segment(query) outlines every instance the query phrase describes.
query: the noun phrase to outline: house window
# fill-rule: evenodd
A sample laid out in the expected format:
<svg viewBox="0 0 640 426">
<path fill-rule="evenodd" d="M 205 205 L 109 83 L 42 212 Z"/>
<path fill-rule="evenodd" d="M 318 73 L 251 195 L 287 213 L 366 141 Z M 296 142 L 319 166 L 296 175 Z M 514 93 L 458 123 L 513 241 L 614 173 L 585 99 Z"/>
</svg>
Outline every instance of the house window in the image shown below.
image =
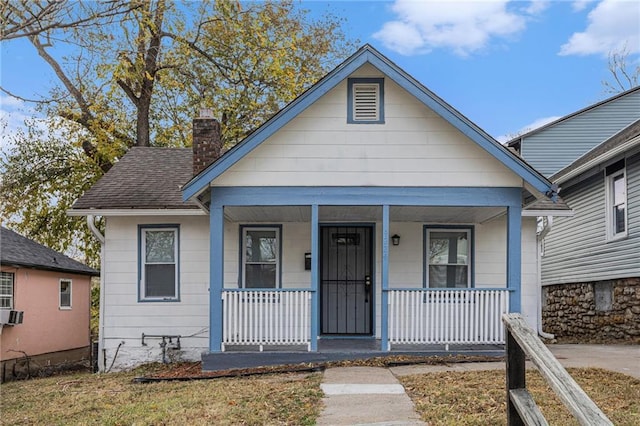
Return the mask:
<svg viewBox="0 0 640 426">
<path fill-rule="evenodd" d="M 146 301 L 179 301 L 178 289 L 179 279 L 179 227 L 175 225 L 162 225 L 160 226 L 144 226 L 140 228 L 140 299 Z"/>
<path fill-rule="evenodd" d="M 241 282 L 243 288 L 275 288 L 279 287 L 280 274 L 280 237 L 281 231 L 280 227 L 256 227 L 242 226 L 241 231 L 242 238 L 241 259 L 242 270 L 241 273 Z"/>
<path fill-rule="evenodd" d="M 472 232 L 471 228 L 431 228 L 425 227 L 425 283 L 427 288 L 466 288 L 471 287 L 471 244 Z"/>
<path fill-rule="evenodd" d="M 606 187 L 606 204 L 607 212 L 606 216 L 607 224 L 607 234 L 609 239 L 616 239 L 627 235 L 627 211 L 626 207 L 627 201 L 627 191 L 625 165 L 624 159 L 606 168 L 606 177 L 605 181 Z"/>
<path fill-rule="evenodd" d="M 14 303 L 14 273 L 6 272 L 0 272 L 0 309 L 13 309 Z"/>
<path fill-rule="evenodd" d="M 68 279 L 61 279 L 59 283 L 59 308 L 64 309 L 70 309 L 72 306 L 72 281 Z"/>
<path fill-rule="evenodd" d="M 347 119 L 348 123 L 363 124 L 380 124 L 384 123 L 384 79 L 380 78 L 353 78 L 348 80 L 348 110 Z"/>
</svg>

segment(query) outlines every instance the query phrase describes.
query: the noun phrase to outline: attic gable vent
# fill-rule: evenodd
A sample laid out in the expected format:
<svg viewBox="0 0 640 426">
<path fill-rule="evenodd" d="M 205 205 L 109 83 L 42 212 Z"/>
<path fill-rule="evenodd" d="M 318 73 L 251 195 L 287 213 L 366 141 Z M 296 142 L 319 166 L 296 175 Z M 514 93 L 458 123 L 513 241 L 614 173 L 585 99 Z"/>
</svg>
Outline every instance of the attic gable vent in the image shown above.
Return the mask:
<svg viewBox="0 0 640 426">
<path fill-rule="evenodd" d="M 381 78 L 355 78 L 348 80 L 348 123 L 384 123 L 384 92 L 383 87 L 384 80 Z"/>
</svg>

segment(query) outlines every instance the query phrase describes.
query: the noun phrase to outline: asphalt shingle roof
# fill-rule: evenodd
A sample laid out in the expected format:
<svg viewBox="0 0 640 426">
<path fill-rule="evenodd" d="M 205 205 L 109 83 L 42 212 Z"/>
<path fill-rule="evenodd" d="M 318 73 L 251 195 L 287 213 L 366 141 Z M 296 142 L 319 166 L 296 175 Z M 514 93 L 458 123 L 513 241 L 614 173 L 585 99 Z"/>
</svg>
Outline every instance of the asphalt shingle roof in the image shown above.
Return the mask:
<svg viewBox="0 0 640 426">
<path fill-rule="evenodd" d="M 133 147 L 91 188 L 74 203 L 72 209 L 120 209 L 124 208 L 139 209 L 197 209 L 198 207 L 194 202 L 182 202 L 181 186 L 192 178 L 192 162 L 193 154 L 190 148 Z"/>
<path fill-rule="evenodd" d="M 40 244 L 4 227 L 0 227 L 0 264 L 7 265 L 65 272 L 93 276 L 98 276 L 99 272 L 61 253 Z"/>
</svg>

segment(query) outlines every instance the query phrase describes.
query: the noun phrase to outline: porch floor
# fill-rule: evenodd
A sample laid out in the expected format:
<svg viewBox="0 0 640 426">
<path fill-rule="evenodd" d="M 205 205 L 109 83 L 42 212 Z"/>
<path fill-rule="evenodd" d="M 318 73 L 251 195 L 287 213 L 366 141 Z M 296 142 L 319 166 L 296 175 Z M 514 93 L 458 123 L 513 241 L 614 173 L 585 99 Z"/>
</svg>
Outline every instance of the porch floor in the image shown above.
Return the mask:
<svg viewBox="0 0 640 426">
<path fill-rule="evenodd" d="M 504 345 L 449 345 L 447 350 L 447 345 L 393 345 L 390 352 L 382 352 L 380 340 L 374 339 L 340 339 L 318 339 L 318 352 L 310 352 L 306 350 L 306 346 L 265 346 L 261 353 L 258 346 L 228 346 L 224 352 L 211 352 L 202 354 L 202 371 L 219 371 L 233 369 L 295 364 L 365 359 L 386 356 L 404 355 L 419 356 L 442 356 L 469 355 L 495 357 L 504 357 Z"/>
</svg>

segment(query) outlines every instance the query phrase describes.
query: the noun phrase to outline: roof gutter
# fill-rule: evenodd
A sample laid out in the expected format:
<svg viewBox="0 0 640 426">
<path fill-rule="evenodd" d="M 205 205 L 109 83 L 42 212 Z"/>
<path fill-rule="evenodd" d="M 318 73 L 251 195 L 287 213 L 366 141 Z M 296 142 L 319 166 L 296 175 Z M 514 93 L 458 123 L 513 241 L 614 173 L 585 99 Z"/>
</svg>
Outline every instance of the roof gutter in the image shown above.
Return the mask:
<svg viewBox="0 0 640 426">
<path fill-rule="evenodd" d="M 105 242 L 105 238 L 104 236 L 99 230 L 95 224 L 95 217 L 92 215 L 87 215 L 87 224 L 89 228 L 93 234 L 100 243 L 102 246 Z"/>
</svg>

